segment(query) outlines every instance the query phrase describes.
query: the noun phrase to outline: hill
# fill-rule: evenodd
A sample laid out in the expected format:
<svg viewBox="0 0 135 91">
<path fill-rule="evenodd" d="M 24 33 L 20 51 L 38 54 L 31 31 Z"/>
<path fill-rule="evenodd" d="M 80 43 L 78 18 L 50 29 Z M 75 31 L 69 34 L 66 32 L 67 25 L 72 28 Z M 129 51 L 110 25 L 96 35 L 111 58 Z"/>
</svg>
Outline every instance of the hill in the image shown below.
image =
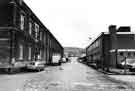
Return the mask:
<svg viewBox="0 0 135 91">
<path fill-rule="evenodd" d="M 64 54 L 67 56 L 80 56 L 85 53 L 85 49 L 76 47 L 64 47 Z"/>
</svg>

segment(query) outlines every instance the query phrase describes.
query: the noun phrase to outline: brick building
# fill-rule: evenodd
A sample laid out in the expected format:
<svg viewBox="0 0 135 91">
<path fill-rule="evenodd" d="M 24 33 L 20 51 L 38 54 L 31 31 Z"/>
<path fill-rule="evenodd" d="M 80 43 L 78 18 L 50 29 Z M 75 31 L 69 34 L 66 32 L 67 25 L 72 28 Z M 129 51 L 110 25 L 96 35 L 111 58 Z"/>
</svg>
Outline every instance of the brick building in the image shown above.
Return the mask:
<svg viewBox="0 0 135 91">
<path fill-rule="evenodd" d="M 98 68 L 102 68 L 117 67 L 118 63 L 119 65 L 125 57 L 126 55 L 128 59 L 129 58 L 135 58 L 135 33 L 134 33 L 130 31 L 130 27 L 126 26 L 123 26 L 117 29 L 116 26 L 112 25 L 113 26 L 109 26 L 109 32 L 105 33 L 107 32 L 103 32 L 99 35 L 100 36 L 96 38 L 86 49 L 87 62 L 91 64 L 91 63 L 95 63 L 97 67 Z"/>
<path fill-rule="evenodd" d="M 23 67 L 30 61 L 34 61 L 38 60 L 45 61 L 47 65 L 51 63 L 52 55 L 56 54 L 60 54 L 62 58 L 63 54 L 63 48 L 61 45 L 54 36 L 43 24 L 38 18 L 32 11 L 25 3 L 23 0 L 1 0 L 0 11 L 0 54 L 0 68 L 8 68 L 6 69 L 14 68 Z"/>
</svg>

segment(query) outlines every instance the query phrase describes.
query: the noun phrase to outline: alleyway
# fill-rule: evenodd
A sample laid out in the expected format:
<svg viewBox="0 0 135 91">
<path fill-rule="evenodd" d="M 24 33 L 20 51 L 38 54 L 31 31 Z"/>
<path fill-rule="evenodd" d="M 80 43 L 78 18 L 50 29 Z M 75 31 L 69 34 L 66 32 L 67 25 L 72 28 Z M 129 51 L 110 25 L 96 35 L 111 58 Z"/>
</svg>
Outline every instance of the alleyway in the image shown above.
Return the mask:
<svg viewBox="0 0 135 91">
<path fill-rule="evenodd" d="M 45 68 L 45 71 L 34 73 L 35 72 L 29 73 L 19 73 L 11 75 L 7 75 L 1 74 L 0 79 L 0 91 L 87 91 L 100 90 L 104 90 L 108 91 L 112 90 L 113 91 L 117 89 L 117 90 L 128 89 L 128 86 L 125 85 L 121 83 L 116 83 L 106 78 L 108 77 L 101 73 L 100 73 L 93 69 L 83 64 L 77 62 L 76 58 L 71 58 L 72 62 L 70 63 L 66 63 L 61 65 L 63 66 L 57 66 L 49 67 Z"/>
</svg>

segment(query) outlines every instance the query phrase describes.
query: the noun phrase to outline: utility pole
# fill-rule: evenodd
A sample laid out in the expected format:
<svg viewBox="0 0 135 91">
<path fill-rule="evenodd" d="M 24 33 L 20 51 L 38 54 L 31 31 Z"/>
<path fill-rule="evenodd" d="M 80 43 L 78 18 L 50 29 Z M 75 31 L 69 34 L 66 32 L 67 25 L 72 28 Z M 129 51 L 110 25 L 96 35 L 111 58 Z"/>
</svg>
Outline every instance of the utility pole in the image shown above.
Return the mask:
<svg viewBox="0 0 135 91">
<path fill-rule="evenodd" d="M 126 62 L 127 56 L 128 58 L 127 51 L 124 56 L 125 57 L 124 60 L 125 61 L 124 64 L 124 74 L 127 74 L 127 60 Z"/>
</svg>

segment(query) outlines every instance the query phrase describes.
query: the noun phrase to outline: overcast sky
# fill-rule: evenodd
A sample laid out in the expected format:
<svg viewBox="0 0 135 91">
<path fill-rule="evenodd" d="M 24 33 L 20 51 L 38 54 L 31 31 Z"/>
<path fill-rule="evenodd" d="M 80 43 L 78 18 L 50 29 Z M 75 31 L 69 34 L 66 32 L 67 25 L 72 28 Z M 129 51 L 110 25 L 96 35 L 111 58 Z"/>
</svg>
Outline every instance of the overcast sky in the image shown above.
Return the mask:
<svg viewBox="0 0 135 91">
<path fill-rule="evenodd" d="M 123 25 L 135 27 L 135 5 L 134 0 L 24 0 L 27 4 L 33 11 L 43 23 L 54 35 L 63 46 L 67 46 L 80 47 L 85 48 L 93 40 L 89 40 L 89 37 L 92 37 L 92 39 L 96 38 L 101 32 L 105 32 L 108 31 L 108 27 L 110 24 L 114 24 L 119 26 Z M 134 31 L 134 30 L 135 29 L 131 30 Z"/>
</svg>

